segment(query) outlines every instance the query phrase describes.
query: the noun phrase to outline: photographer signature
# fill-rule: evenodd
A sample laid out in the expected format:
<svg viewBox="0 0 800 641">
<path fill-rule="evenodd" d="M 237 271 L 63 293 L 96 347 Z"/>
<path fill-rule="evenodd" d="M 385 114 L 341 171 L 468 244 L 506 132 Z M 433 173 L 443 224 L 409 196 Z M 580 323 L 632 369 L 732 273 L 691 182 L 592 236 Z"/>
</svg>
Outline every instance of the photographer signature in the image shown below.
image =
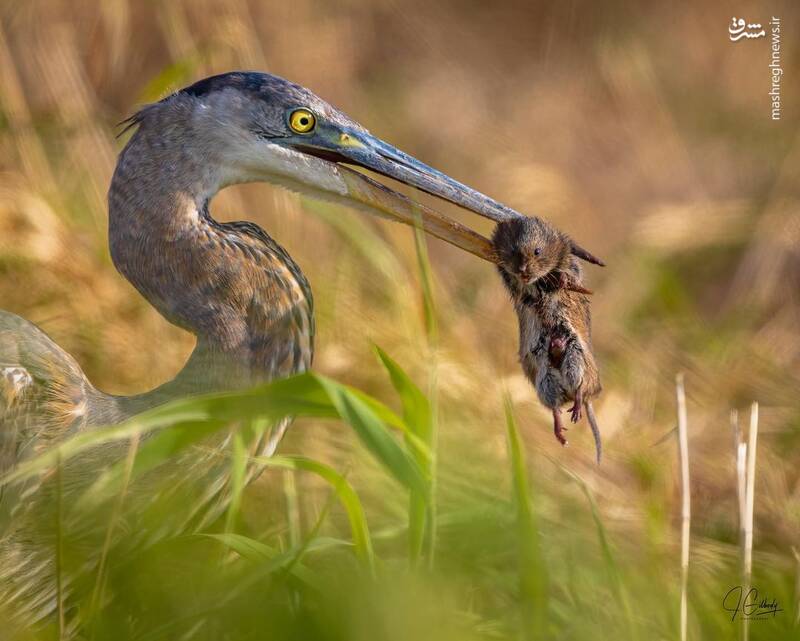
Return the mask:
<svg viewBox="0 0 800 641">
<path fill-rule="evenodd" d="M 784 611 L 779 606 L 776 599 L 769 600 L 765 598 L 759 599 L 758 591 L 755 587 L 751 587 L 745 595 L 743 586 L 735 586 L 729 590 L 723 599 L 722 605 L 725 610 L 732 613 L 731 622 L 736 619 L 737 613 L 742 619 L 755 620 L 768 619 L 770 615 L 774 618 L 778 612 Z"/>
</svg>

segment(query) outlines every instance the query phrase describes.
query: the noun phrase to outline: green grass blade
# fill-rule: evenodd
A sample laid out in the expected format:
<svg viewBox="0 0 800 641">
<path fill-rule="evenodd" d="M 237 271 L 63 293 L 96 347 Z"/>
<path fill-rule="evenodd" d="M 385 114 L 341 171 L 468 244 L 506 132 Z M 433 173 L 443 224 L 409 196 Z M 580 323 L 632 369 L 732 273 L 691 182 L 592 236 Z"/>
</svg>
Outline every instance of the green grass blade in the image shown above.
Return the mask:
<svg viewBox="0 0 800 641">
<path fill-rule="evenodd" d="M 25 473 L 45 468 L 52 457 L 57 461 L 64 452 L 73 455 L 98 444 L 121 439 L 125 435 L 140 435 L 146 431 L 161 430 L 142 441 L 130 476 L 126 475 L 124 460 L 116 463 L 103 472 L 73 506 L 77 509 L 95 506 L 119 491 L 123 483 L 169 460 L 182 451 L 236 421 L 268 418 L 277 419 L 286 415 L 327 417 L 339 416 L 351 426 L 361 441 L 383 467 L 403 486 L 422 497 L 427 496 L 428 483 L 416 459 L 396 441 L 388 427 L 373 409 L 377 403 L 366 403 L 363 396 L 332 380 L 311 374 L 304 374 L 240 393 L 213 395 L 182 400 L 144 414 L 116 428 L 80 436 L 31 462 Z M 370 568 L 374 568 L 374 556 L 365 517 L 358 497 L 342 476 L 327 466 L 305 459 L 283 459 L 261 460 L 274 467 L 280 461 L 295 468 L 312 471 L 331 483 L 347 511 L 357 552 Z M 230 530 L 237 507 L 244 475 L 243 444 L 242 436 L 234 440 L 233 471 L 234 500 L 226 521 Z M 24 478 L 24 473 L 17 472 L 13 478 Z M 407 426 L 405 433 L 414 436 Z"/>
<path fill-rule="evenodd" d="M 428 518 L 428 502 L 425 496 L 416 492 L 411 492 L 409 496 L 408 517 L 408 543 L 409 561 L 410 567 L 415 568 L 418 566 L 424 552 Z"/>
<path fill-rule="evenodd" d="M 431 427 L 431 408 L 430 403 L 425 395 L 402 368 L 379 347 L 373 346 L 382 364 L 389 374 L 393 386 L 400 397 L 402 405 L 404 423 L 424 442 L 430 447 Z"/>
<path fill-rule="evenodd" d="M 291 549 L 285 552 L 281 552 L 261 542 L 246 536 L 234 533 L 200 533 L 189 536 L 208 538 L 218 541 L 236 553 L 245 560 L 261 565 L 258 577 L 281 571 L 285 571 L 308 585 L 315 587 L 318 583 L 314 573 L 297 561 L 297 549 Z M 319 539 L 304 547 L 306 552 L 344 544 L 343 542 L 333 539 Z"/>
<path fill-rule="evenodd" d="M 141 414 L 119 425 L 81 434 L 21 465 L 0 480 L 0 486 L 25 479 L 52 468 L 59 459 L 65 460 L 99 445 L 128 439 L 135 435 L 141 435 L 143 443 L 138 454 L 132 478 L 170 459 L 176 454 L 236 421 L 260 419 L 278 420 L 288 415 L 325 418 L 341 418 L 351 425 L 364 445 L 392 474 L 395 479 L 408 488 L 424 489 L 425 484 L 418 465 L 394 440 L 383 418 L 388 418 L 408 432 L 404 422 L 381 403 L 331 380 L 311 373 L 306 373 L 241 392 L 209 395 L 182 399 Z M 120 461 L 103 473 L 84 496 L 85 506 L 118 491 L 124 472 L 124 463 Z M 148 438 L 147 434 L 159 430 Z"/>
<path fill-rule="evenodd" d="M 353 488 L 347 481 L 345 477 L 328 465 L 305 457 L 295 456 L 276 456 L 274 457 L 258 457 L 253 460 L 258 463 L 266 466 L 294 470 L 302 470 L 315 474 L 330 484 L 346 511 L 350 525 L 356 553 L 372 573 L 375 566 L 373 548 L 368 526 L 361 501 Z"/>
<path fill-rule="evenodd" d="M 524 623 L 524 637 L 531 639 L 546 638 L 546 629 L 548 602 L 548 574 L 541 548 L 536 517 L 532 507 L 526 461 L 521 444 L 510 398 L 506 394 L 505 401 L 505 411 L 509 454 L 514 492 L 514 502 L 517 514 L 517 526 L 520 566 L 520 594 L 523 601 L 522 608 Z"/>
<path fill-rule="evenodd" d="M 301 543 L 299 541 L 295 548 L 295 554 L 285 570 L 288 574 L 295 565 L 299 563 L 307 551 L 318 538 L 318 535 L 329 512 L 338 495 L 335 487 L 330 493 L 311 530 Z M 295 470 L 284 470 L 285 475 L 293 475 Z"/>
<path fill-rule="evenodd" d="M 141 435 L 143 442 L 148 433 L 165 428 L 176 429 L 179 434 L 164 436 L 160 446 L 152 446 L 153 450 L 173 448 L 173 453 L 236 420 L 249 420 L 255 417 L 275 420 L 291 415 L 327 418 L 336 418 L 340 415 L 315 375 L 309 372 L 252 388 L 243 392 L 215 394 L 180 399 L 140 414 L 118 425 L 107 427 L 99 427 L 77 435 L 32 459 L 25 461 L 0 479 L 0 486 L 26 479 L 53 468 L 58 460 L 67 460 L 98 445 L 128 440 L 135 435 Z M 208 422 L 203 435 L 193 438 L 193 428 Z M 141 465 L 146 464 L 139 456 L 136 461 Z"/>
<path fill-rule="evenodd" d="M 62 463 L 60 457 L 56 461 L 56 467 L 55 471 L 56 477 L 56 500 L 55 529 L 56 537 L 54 554 L 55 560 L 56 605 L 58 628 L 58 639 L 65 638 L 64 586 L 64 573 L 63 569 L 64 547 L 63 488 Z"/>
<path fill-rule="evenodd" d="M 426 446 L 426 452 L 419 452 L 414 441 L 407 437 L 407 443 L 426 479 L 428 486 L 424 495 L 413 490 L 409 497 L 408 522 L 409 558 L 412 568 L 417 565 L 425 547 L 426 533 L 430 533 L 433 524 L 430 510 L 432 462 L 429 454 L 433 432 L 431 405 L 428 399 L 402 368 L 379 347 L 373 346 L 382 364 L 389 374 L 393 386 L 400 397 L 403 410 L 403 419 L 410 433 L 415 436 Z"/>
<path fill-rule="evenodd" d="M 429 393 L 430 405 L 430 430 L 429 441 L 431 453 L 428 477 L 430 481 L 428 503 L 427 501 L 425 553 L 429 569 L 433 569 L 438 521 L 437 491 L 438 483 L 438 418 L 439 414 L 438 395 L 438 361 L 434 350 L 431 357 Z"/>
<path fill-rule="evenodd" d="M 425 320 L 426 337 L 430 346 L 435 348 L 438 343 L 438 326 L 436 310 L 433 293 L 432 278 L 432 272 L 427 250 L 427 240 L 422 225 L 420 213 L 415 211 L 414 239 L 423 297 L 423 305 Z"/>
<path fill-rule="evenodd" d="M 364 445 L 396 480 L 409 489 L 425 492 L 427 484 L 416 462 L 394 439 L 384 423 L 377 416 L 368 405 L 344 386 L 324 377 L 318 377 L 320 384 L 324 387 L 342 419 L 351 425 Z"/>
<path fill-rule="evenodd" d="M 564 466 L 560 462 L 556 462 L 560 469 L 569 477 L 579 485 L 590 506 L 591 515 L 595 525 L 607 573 L 616 594 L 616 598 L 623 608 L 629 633 L 629 638 L 634 639 L 639 638 L 634 624 L 633 610 L 628 592 L 622 580 L 616 560 L 609 542 L 606 530 L 601 518 L 597 504 L 591 491 L 585 481 L 575 473 Z"/>
<path fill-rule="evenodd" d="M 9 484 L 27 479 L 53 468 L 59 460 L 67 460 L 98 445 L 128 440 L 137 435 L 141 435 L 168 425 L 208 420 L 208 415 L 200 408 L 186 408 L 182 407 L 165 421 L 163 416 L 141 415 L 116 426 L 76 435 L 58 446 L 48 450 L 34 458 L 21 463 L 9 473 L 0 478 L 0 487 Z"/>
<path fill-rule="evenodd" d="M 368 395 L 361 391 L 351 387 L 345 386 L 347 390 L 371 409 L 379 419 L 381 419 L 386 425 L 402 432 L 404 439 L 411 444 L 412 444 L 416 454 L 429 460 L 431 455 L 429 446 L 418 436 L 414 432 L 406 423 L 404 419 L 398 415 L 380 401 Z"/>
<path fill-rule="evenodd" d="M 231 496 L 226 515 L 225 532 L 231 532 L 234 530 L 240 507 L 242 494 L 244 489 L 247 461 L 247 453 L 242 430 L 236 430 L 231 441 L 231 474 L 230 478 L 231 490 Z"/>
<path fill-rule="evenodd" d="M 274 548 L 254 539 L 237 533 L 228 532 L 226 533 L 199 533 L 191 536 L 199 536 L 216 540 L 222 543 L 243 558 L 255 563 L 259 563 L 271 561 L 280 555 L 280 552 Z"/>
<path fill-rule="evenodd" d="M 97 575 L 89 607 L 90 619 L 103 601 L 103 597 L 105 585 L 105 568 L 112 543 L 112 537 L 121 515 L 124 501 L 139 445 L 138 438 L 134 436 L 130 442 L 125 462 L 125 475 L 122 485 L 107 526 L 97 570 Z"/>
<path fill-rule="evenodd" d="M 198 422 L 192 421 L 168 426 L 144 442 L 140 447 L 129 477 L 134 479 L 164 463 L 188 447 L 203 440 L 207 437 L 223 428 L 226 424 L 220 421 L 209 420 Z M 96 508 L 104 501 L 121 492 L 127 476 L 124 461 L 119 461 L 105 469 L 98 477 L 83 493 L 72 506 L 74 511 L 78 511 Z"/>
<path fill-rule="evenodd" d="M 433 290 L 433 281 L 432 270 L 427 249 L 427 239 L 423 229 L 420 211 L 415 210 L 414 240 L 420 280 L 422 290 L 427 344 L 430 351 L 431 375 L 430 397 L 434 400 L 430 408 L 430 432 L 426 441 L 431 451 L 431 460 L 428 474 L 429 480 L 429 496 L 427 497 L 425 539 L 424 545 L 428 566 L 433 567 L 436 536 L 437 506 L 436 502 L 437 476 L 436 452 L 437 448 L 437 413 L 435 404 L 437 395 L 437 352 L 439 341 L 438 319 Z"/>
</svg>

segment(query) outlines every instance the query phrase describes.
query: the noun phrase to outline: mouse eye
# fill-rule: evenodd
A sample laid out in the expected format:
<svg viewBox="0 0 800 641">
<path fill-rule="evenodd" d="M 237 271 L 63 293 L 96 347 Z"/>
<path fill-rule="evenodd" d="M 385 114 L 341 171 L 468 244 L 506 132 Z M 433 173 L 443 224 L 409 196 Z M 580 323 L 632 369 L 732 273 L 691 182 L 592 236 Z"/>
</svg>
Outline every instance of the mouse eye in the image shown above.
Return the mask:
<svg viewBox="0 0 800 641">
<path fill-rule="evenodd" d="M 541 251 L 541 248 L 537 247 L 536 247 L 533 252 L 536 256 L 540 255 Z"/>
</svg>

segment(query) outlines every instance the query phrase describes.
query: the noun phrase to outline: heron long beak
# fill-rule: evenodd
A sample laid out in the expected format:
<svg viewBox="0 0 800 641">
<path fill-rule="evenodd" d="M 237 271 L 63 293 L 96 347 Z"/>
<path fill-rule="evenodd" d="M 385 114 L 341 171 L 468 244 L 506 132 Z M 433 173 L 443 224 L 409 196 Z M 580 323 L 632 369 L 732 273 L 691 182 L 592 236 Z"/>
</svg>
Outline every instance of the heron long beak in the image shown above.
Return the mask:
<svg viewBox="0 0 800 641">
<path fill-rule="evenodd" d="M 344 132 L 339 135 L 339 145 L 336 151 L 351 162 L 458 205 L 479 215 L 497 222 L 501 222 L 522 216 L 522 214 L 459 182 L 398 149 L 368 134 L 360 132 Z"/>
<path fill-rule="evenodd" d="M 388 187 L 357 172 L 341 166 L 343 164 L 352 164 L 391 178 L 458 205 L 483 217 L 499 222 L 522 216 L 520 213 L 428 166 L 398 149 L 364 132 L 352 130 L 331 129 L 303 143 L 293 145 L 296 149 L 340 165 L 341 176 L 346 185 L 350 199 L 377 210 L 391 219 L 411 225 L 421 225 L 425 231 L 466 251 L 492 262 L 497 260 L 491 242 L 484 236 L 432 209 L 407 198 Z"/>
</svg>

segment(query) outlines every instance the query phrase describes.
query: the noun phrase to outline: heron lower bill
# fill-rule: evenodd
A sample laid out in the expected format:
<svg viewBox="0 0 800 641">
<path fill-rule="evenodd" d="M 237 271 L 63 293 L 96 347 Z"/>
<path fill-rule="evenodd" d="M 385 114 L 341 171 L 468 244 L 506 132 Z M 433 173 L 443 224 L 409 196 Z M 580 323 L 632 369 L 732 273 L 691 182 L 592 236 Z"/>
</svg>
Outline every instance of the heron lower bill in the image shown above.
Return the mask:
<svg viewBox="0 0 800 641">
<path fill-rule="evenodd" d="M 420 226 L 425 232 L 476 256 L 492 262 L 496 260 L 491 243 L 488 239 L 466 226 L 422 204 L 410 199 L 382 184 L 346 167 L 340 167 L 341 175 L 347 187 L 347 196 L 356 203 L 366 207 L 394 221 L 413 226 Z"/>
</svg>

